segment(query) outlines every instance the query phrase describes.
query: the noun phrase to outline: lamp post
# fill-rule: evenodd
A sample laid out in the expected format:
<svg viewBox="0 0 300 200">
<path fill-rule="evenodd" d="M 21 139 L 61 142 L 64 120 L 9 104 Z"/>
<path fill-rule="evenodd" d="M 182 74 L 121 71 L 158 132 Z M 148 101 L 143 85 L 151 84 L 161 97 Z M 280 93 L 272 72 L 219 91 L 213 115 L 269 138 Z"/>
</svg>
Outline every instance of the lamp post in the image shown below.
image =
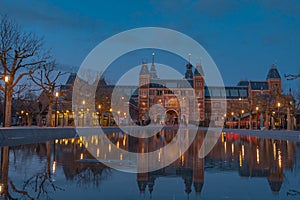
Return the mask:
<svg viewBox="0 0 300 200">
<path fill-rule="evenodd" d="M 241 126 L 240 124 L 241 124 L 243 120 L 242 119 L 244 113 L 243 106 L 243 98 L 242 97 L 238 97 L 240 98 L 238 99 L 240 103 L 239 102 L 239 107 L 240 105 L 242 110 L 241 111 L 239 123 L 239 128 L 240 130 Z"/>
<path fill-rule="evenodd" d="M 232 119 L 231 122 L 231 128 L 234 128 L 233 119 L 234 121 L 234 112 L 231 112 Z"/>
<path fill-rule="evenodd" d="M 21 110 L 21 125 L 23 125 L 23 120 L 24 110 Z"/>
<path fill-rule="evenodd" d="M 123 113 L 124 116 L 125 124 L 128 125 L 127 116 L 126 112 Z"/>
<path fill-rule="evenodd" d="M 257 105 L 255 109 L 256 109 L 256 127 L 258 130 L 258 113 L 259 107 Z"/>
<path fill-rule="evenodd" d="M 281 104 L 280 102 L 277 103 L 278 109 L 278 125 L 280 130 L 281 124 L 280 114 L 279 111 Z"/>
<path fill-rule="evenodd" d="M 67 126 L 69 126 L 69 110 L 66 110 L 67 118 Z"/>
<path fill-rule="evenodd" d="M 30 113 L 26 112 L 26 121 L 25 123 L 28 127 L 29 122 L 28 124 L 29 120 L 29 114 Z"/>
<path fill-rule="evenodd" d="M 110 108 L 109 113 L 110 111 L 109 116 L 109 121 L 108 126 L 112 125 L 111 124 L 111 118 L 112 112 L 112 108 Z"/>
<path fill-rule="evenodd" d="M 82 118 L 82 126 L 84 126 L 84 111 L 85 103 L 86 103 L 84 99 L 82 102 L 83 107 L 82 112 L 83 117 Z"/>
<path fill-rule="evenodd" d="M 55 125 L 54 125 L 56 128 L 57 124 L 57 118 L 58 104 L 58 100 L 59 94 L 57 91 L 55 94 L 56 99 L 55 104 Z"/>
<path fill-rule="evenodd" d="M 101 111 L 101 104 L 99 104 L 98 107 L 99 110 L 98 119 L 99 126 L 101 126 L 101 117 L 100 119 Z"/>
<path fill-rule="evenodd" d="M 120 111 L 119 110 L 117 111 L 118 117 L 118 125 L 120 125 Z"/>
<path fill-rule="evenodd" d="M 242 108 L 241 113 L 242 120 L 241 121 L 243 125 L 243 120 L 244 110 Z"/>
<path fill-rule="evenodd" d="M 5 123 L 6 119 L 6 109 L 7 99 L 6 101 L 7 95 L 7 83 L 9 82 L 9 78 L 6 74 L 4 77 L 5 86 L 4 97 L 4 106 L 3 113 L 4 111 L 3 116 L 3 127 L 7 126 L 5 125 L 6 121 Z"/>
</svg>

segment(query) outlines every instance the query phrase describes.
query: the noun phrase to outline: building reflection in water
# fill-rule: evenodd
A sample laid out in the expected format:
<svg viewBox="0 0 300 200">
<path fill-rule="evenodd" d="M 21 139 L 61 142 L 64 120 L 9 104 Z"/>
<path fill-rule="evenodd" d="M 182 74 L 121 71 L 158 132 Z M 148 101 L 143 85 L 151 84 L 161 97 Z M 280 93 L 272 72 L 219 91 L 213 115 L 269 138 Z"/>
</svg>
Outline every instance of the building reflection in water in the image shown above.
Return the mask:
<svg viewBox="0 0 300 200">
<path fill-rule="evenodd" d="M 157 162 L 163 162 L 164 150 L 161 148 L 171 142 L 176 135 L 176 130 L 163 130 L 159 133 L 148 139 L 135 138 L 122 132 L 116 132 L 105 135 L 112 143 L 107 143 L 102 136 L 89 136 L 85 138 L 82 137 L 74 139 L 63 139 L 44 143 L 11 147 L 1 147 L 0 195 L 9 199 L 24 197 L 33 198 L 48 196 L 58 190 L 64 190 L 64 185 L 57 185 L 53 178 L 59 168 L 63 172 L 66 181 L 71 181 L 84 186 L 95 186 L 99 187 L 100 183 L 108 178 L 112 172 L 110 168 L 103 164 L 113 150 L 112 145 L 128 151 L 142 153 L 152 152 L 157 150 Z M 262 177 L 267 179 L 272 192 L 277 193 L 280 191 L 284 179 L 284 170 L 293 168 L 296 155 L 296 144 L 291 142 L 260 138 L 240 135 L 232 133 L 222 133 L 221 137 L 211 152 L 203 159 L 200 155 L 200 149 L 206 133 L 199 131 L 188 150 L 183 152 L 179 152 L 179 158 L 174 162 L 168 166 L 155 171 L 140 173 L 136 174 L 137 187 L 141 193 L 155 193 L 155 188 L 159 186 L 158 177 L 178 177 L 184 182 L 185 188 L 181 188 L 188 195 L 193 192 L 198 195 L 201 193 L 204 183 L 204 171 L 237 171 L 240 176 L 249 178 Z M 20 180 L 15 181 L 14 172 L 29 174 L 24 179 L 20 186 Z M 143 164 L 137 168 L 141 167 L 145 168 L 153 162 L 146 157 L 138 157 Z M 120 153 L 116 159 L 121 163 L 126 161 L 126 156 Z M 89 152 L 86 147 L 93 146 L 93 152 Z M 33 164 L 37 166 L 32 169 Z M 104 162 L 98 162 L 98 159 Z M 187 130 L 185 134 L 189 134 Z"/>
<path fill-rule="evenodd" d="M 267 179 L 271 190 L 275 194 L 279 192 L 283 182 L 284 170 L 288 169 L 292 171 L 294 164 L 296 149 L 296 144 L 288 141 L 283 141 L 268 139 L 262 139 L 257 137 L 243 136 L 237 135 L 239 134 L 222 133 L 221 138 L 214 148 L 205 159 L 207 168 L 217 168 L 221 170 L 237 170 L 240 176 L 252 178 L 259 177 L 263 177 Z"/>
</svg>

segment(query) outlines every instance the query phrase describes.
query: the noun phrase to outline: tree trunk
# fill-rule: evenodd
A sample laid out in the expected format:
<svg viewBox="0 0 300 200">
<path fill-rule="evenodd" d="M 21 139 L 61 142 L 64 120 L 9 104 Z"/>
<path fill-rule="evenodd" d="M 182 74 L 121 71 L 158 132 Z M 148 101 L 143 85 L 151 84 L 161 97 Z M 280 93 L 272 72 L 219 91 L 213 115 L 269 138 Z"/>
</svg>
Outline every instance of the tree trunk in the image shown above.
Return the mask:
<svg viewBox="0 0 300 200">
<path fill-rule="evenodd" d="M 8 197 L 9 195 L 8 184 L 8 180 L 9 162 L 9 147 L 5 146 L 7 147 L 2 147 L 1 152 L 2 150 L 1 155 L 2 153 L 1 164 L 2 164 L 1 169 L 0 179 L 3 185 L 2 188 L 3 186 L 2 190 L 3 194 L 1 194 L 5 197 Z"/>
<path fill-rule="evenodd" d="M 12 88 L 9 86 L 7 86 L 6 91 L 6 97 L 5 104 L 6 102 L 5 111 L 5 121 L 4 126 L 6 127 L 10 127 L 11 125 L 11 116 L 12 100 Z"/>
<path fill-rule="evenodd" d="M 52 121 L 52 116 L 53 108 L 52 110 L 53 106 L 53 95 L 50 94 L 49 99 L 48 112 L 46 118 L 46 125 L 47 127 L 51 127 L 53 126 Z"/>
<path fill-rule="evenodd" d="M 50 177 L 51 175 L 51 169 L 50 171 L 51 167 L 50 168 L 51 164 L 51 144 L 49 140 L 47 143 L 46 141 L 46 146 L 47 160 L 47 176 Z"/>
<path fill-rule="evenodd" d="M 249 122 L 249 130 L 252 130 L 252 112 L 250 111 L 249 120 L 250 124 Z"/>
<path fill-rule="evenodd" d="M 40 112 L 37 116 L 37 126 L 43 127 L 41 126 L 43 126 L 42 121 L 42 117 Z"/>
<path fill-rule="evenodd" d="M 28 117 L 28 126 L 31 126 L 32 124 L 32 117 L 30 116 L 33 116 L 29 114 Z"/>
</svg>

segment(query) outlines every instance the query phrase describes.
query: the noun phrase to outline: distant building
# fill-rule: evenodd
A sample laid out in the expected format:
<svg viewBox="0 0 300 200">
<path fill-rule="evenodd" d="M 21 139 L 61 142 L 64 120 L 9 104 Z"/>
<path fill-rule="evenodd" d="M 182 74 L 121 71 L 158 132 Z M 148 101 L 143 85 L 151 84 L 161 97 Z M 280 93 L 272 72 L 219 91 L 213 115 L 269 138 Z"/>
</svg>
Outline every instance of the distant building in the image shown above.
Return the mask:
<svg viewBox="0 0 300 200">
<path fill-rule="evenodd" d="M 287 120 L 291 117 L 290 121 L 295 121 L 292 113 L 294 111 L 290 102 L 294 102 L 292 96 L 282 94 L 282 83 L 280 74 L 276 66 L 272 65 L 267 74 L 266 80 L 253 81 L 251 80 L 242 80 L 235 86 L 225 86 L 225 88 L 215 87 L 209 87 L 205 85 L 205 76 L 201 64 L 196 64 L 195 68 L 191 63 L 187 63 L 184 77 L 181 79 L 160 79 L 156 72 L 153 55 L 152 62 L 149 70 L 148 63 L 143 62 L 139 74 L 139 83 L 138 88 L 133 86 L 118 86 L 107 84 L 103 76 L 101 77 L 95 95 L 95 108 L 94 113 L 84 117 L 84 111 L 78 110 L 76 114 L 79 118 L 77 125 L 91 124 L 112 125 L 118 121 L 118 123 L 129 124 L 136 123 L 145 125 L 150 122 L 171 125 L 182 123 L 195 123 L 204 126 L 208 126 L 210 122 L 217 126 L 226 126 L 232 128 L 236 127 L 247 128 L 257 128 L 265 126 L 272 128 L 277 127 L 287 128 Z M 72 112 L 72 92 L 76 74 L 72 73 L 65 85 L 60 86 L 59 110 Z M 113 106 L 114 110 L 112 110 L 111 103 L 111 95 L 114 90 L 118 90 L 117 93 L 120 99 L 117 104 Z M 155 105 L 161 105 L 165 110 L 164 114 L 157 108 L 154 112 L 152 108 Z M 224 99 L 226 97 L 227 113 L 220 113 L 225 106 Z M 60 124 L 63 117 L 61 112 L 59 119 Z M 290 114 L 286 114 L 289 106 Z M 126 110 L 126 105 L 131 109 Z"/>
</svg>

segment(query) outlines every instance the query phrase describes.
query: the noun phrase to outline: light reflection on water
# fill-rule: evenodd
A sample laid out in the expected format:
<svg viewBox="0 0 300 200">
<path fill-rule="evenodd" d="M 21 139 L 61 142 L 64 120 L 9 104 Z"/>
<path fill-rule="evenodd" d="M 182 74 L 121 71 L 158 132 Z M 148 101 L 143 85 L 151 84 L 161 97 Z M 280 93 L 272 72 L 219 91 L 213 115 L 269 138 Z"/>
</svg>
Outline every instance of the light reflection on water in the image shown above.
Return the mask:
<svg viewBox="0 0 300 200">
<path fill-rule="evenodd" d="M 111 150 L 111 144 L 104 143 L 100 136 L 90 136 L 84 139 L 80 138 L 63 139 L 34 144 L 9 147 L 1 147 L 1 161 L 0 192 L 2 198 L 13 199 L 39 199 L 64 199 L 68 198 L 77 199 L 97 199 L 101 198 L 108 199 L 242 199 L 246 198 L 251 199 L 295 199 L 300 197 L 299 183 L 300 179 L 300 144 L 288 141 L 284 141 L 245 136 L 232 133 L 222 133 L 218 142 L 209 155 L 202 159 L 199 152 L 205 133 L 199 131 L 194 142 L 186 152 L 180 152 L 181 156 L 169 166 L 153 172 L 135 174 L 120 172 L 105 166 L 104 162 L 115 162 L 115 164 L 129 164 L 128 160 L 120 154 L 117 160 L 106 160 Z M 166 134 L 162 136 L 157 135 L 152 139 L 147 139 L 141 144 L 137 139 L 120 132 L 114 132 L 106 136 L 118 147 L 135 152 L 146 152 L 152 150 L 160 149 L 165 143 L 169 143 L 176 134 Z M 93 145 L 97 147 L 93 153 L 102 163 L 97 161 L 85 147 Z M 157 160 L 161 159 L 163 151 L 158 151 Z M 154 140 L 164 141 L 160 147 Z"/>
</svg>

